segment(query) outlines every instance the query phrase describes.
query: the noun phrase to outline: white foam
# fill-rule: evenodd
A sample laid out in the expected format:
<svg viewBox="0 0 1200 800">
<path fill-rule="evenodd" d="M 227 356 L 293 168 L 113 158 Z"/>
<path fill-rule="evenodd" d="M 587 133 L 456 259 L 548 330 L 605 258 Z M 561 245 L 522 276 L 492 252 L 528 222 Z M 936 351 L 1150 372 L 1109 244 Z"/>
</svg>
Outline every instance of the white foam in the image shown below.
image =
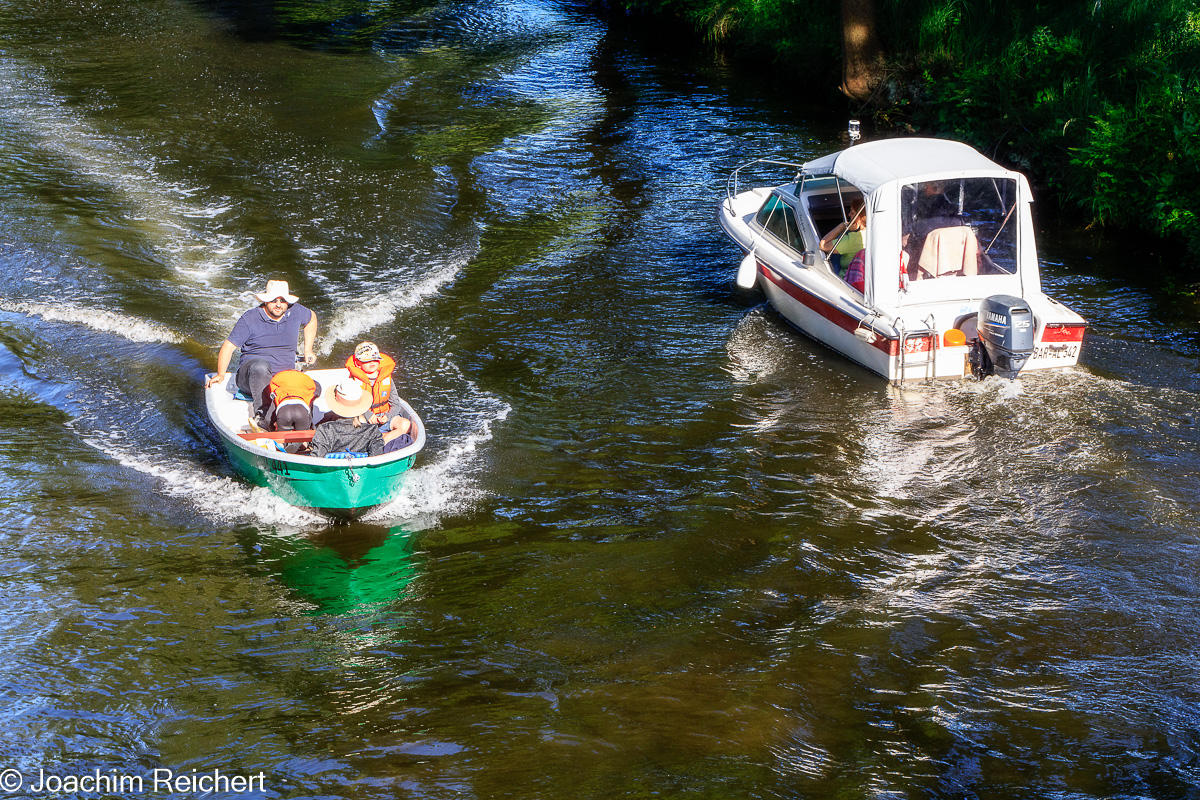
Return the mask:
<svg viewBox="0 0 1200 800">
<path fill-rule="evenodd" d="M 40 317 L 48 321 L 81 324 L 98 331 L 118 334 L 133 342 L 183 343 L 187 338 L 156 323 L 101 309 L 91 309 L 63 303 L 45 304 L 30 302 L 12 302 L 0 301 L 0 310 Z"/>
<path fill-rule="evenodd" d="M 473 255 L 464 254 L 437 269 L 413 285 L 382 293 L 372 297 L 341 302 L 324 334 L 317 349 L 321 354 L 328 355 L 337 343 L 358 339 L 366 331 L 392 321 L 401 310 L 418 306 L 427 298 L 437 295 L 441 289 L 455 279 Z"/>
<path fill-rule="evenodd" d="M 865 486 L 869 486 L 874 497 L 899 500 L 926 496 L 937 491 L 937 487 L 953 482 L 955 465 L 960 462 L 962 449 L 971 445 L 971 431 L 963 426 L 948 426 L 941 438 L 930 436 L 922 437 L 918 433 L 902 427 L 890 430 L 882 429 L 868 435 L 863 443 L 863 456 L 858 471 Z"/>
<path fill-rule="evenodd" d="M 83 441 L 126 467 L 158 479 L 166 495 L 189 499 L 203 515 L 219 521 L 252 519 L 268 525 L 280 525 L 302 530 L 325 526 L 329 521 L 321 516 L 288 503 L 266 489 L 226 478 L 217 478 L 191 464 L 165 462 L 148 453 L 135 453 L 119 433 L 110 433 L 105 441 L 90 435 L 82 437 Z"/>
<path fill-rule="evenodd" d="M 1020 397 L 1025 393 L 1022 385 L 1018 380 L 998 379 L 1002 382 L 998 390 L 997 399 L 1001 401 L 1014 400 Z"/>
<path fill-rule="evenodd" d="M 430 465 L 411 470 L 408 474 L 400 495 L 390 503 L 370 513 L 364 519 L 374 522 L 419 519 L 468 511 L 484 496 L 475 479 L 479 466 L 479 447 L 493 437 L 492 428 L 495 423 L 505 420 L 512 409 L 507 403 L 496 400 L 497 405 L 491 417 L 481 421 L 478 428 L 468 433 L 460 440 L 446 447 L 441 458 Z"/>
<path fill-rule="evenodd" d="M 729 357 L 727 369 L 736 380 L 743 382 L 751 382 L 769 376 L 782 369 L 781 349 L 769 340 L 769 333 L 764 324 L 764 317 L 760 311 L 756 310 L 743 316 L 738 322 L 730 336 L 726 346 Z"/>
</svg>

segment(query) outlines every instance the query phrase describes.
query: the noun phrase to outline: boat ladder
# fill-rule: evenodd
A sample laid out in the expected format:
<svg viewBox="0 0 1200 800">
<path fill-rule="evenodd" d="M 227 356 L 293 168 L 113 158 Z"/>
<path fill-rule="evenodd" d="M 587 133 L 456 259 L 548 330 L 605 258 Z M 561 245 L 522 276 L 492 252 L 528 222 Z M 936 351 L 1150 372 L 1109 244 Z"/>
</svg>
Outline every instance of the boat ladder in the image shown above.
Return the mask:
<svg viewBox="0 0 1200 800">
<path fill-rule="evenodd" d="M 936 376 L 936 359 L 938 344 L 938 338 L 935 321 L 932 314 L 923 319 L 923 327 L 909 330 L 898 320 L 899 333 L 898 372 L 892 384 L 903 387 L 907 378 L 907 366 L 925 366 L 924 383 L 931 384 Z M 912 352 L 912 344 L 926 339 L 930 340 L 927 348 L 923 346 L 921 350 Z"/>
</svg>

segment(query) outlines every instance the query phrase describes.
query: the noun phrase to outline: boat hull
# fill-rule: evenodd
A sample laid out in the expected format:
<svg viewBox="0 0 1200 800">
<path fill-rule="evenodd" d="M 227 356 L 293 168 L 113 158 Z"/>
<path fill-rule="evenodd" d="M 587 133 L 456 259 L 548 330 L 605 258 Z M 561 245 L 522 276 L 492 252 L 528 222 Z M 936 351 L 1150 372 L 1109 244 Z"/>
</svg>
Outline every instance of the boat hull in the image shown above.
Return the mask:
<svg viewBox="0 0 1200 800">
<path fill-rule="evenodd" d="M 365 459 L 343 459 L 341 463 L 333 465 L 299 463 L 272 457 L 264 450 L 262 455 L 251 453 L 226 441 L 226 453 L 235 471 L 253 485 L 268 487 L 274 494 L 294 505 L 313 508 L 329 516 L 355 518 L 378 506 L 393 500 L 402 488 L 407 472 L 416 460 L 414 456 L 379 464 L 367 464 Z"/>
<path fill-rule="evenodd" d="M 855 336 L 865 317 L 852 317 L 816 292 L 810 292 L 798 281 L 792 282 L 780 272 L 760 264 L 758 284 L 768 303 L 796 329 L 818 342 L 888 380 L 901 383 L 929 378 L 961 378 L 971 374 L 968 345 L 946 345 L 945 334 L 951 324 L 935 325 L 932 335 L 910 337 L 906 340 L 902 357 L 899 336 L 878 334 L 870 341 Z M 1052 302 L 1036 305 L 1040 313 L 1039 340 L 1022 373 L 1073 367 L 1078 363 L 1084 326 L 1078 316 L 1060 306 L 1054 310 Z M 969 306 L 961 303 L 952 308 L 921 309 L 936 319 L 953 319 L 953 313 L 962 313 Z"/>
<path fill-rule="evenodd" d="M 898 373 L 898 358 L 889 354 L 886 347 L 879 347 L 856 337 L 854 333 L 859 320 L 846 314 L 819 295 L 808 291 L 801 285 L 792 283 L 780 273 L 760 264 L 758 285 L 771 306 L 795 328 L 810 338 L 879 375 L 891 379 Z"/>
</svg>

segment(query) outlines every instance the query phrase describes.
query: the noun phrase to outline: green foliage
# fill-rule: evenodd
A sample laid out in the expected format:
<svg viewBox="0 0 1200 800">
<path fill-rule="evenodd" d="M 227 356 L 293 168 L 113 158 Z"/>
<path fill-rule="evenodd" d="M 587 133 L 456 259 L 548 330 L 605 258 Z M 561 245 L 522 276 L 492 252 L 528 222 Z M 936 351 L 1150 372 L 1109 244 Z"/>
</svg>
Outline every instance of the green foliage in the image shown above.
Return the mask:
<svg viewBox="0 0 1200 800">
<path fill-rule="evenodd" d="M 880 14 L 894 67 L 889 89 L 896 103 L 881 116 L 895 124 L 895 105 L 901 105 L 908 126 L 968 141 L 990 154 L 1029 172 L 1064 209 L 1082 214 L 1091 224 L 1153 234 L 1186 245 L 1191 268 L 1200 268 L 1200 173 L 1200 11 L 1197 0 L 1073 0 L 1053 7 L 1020 0 L 1000 7 L 987 3 L 962 4 L 962 0 L 880 0 L 887 10 Z"/>
<path fill-rule="evenodd" d="M 1138 228 L 1185 243 L 1193 260 L 1200 261 L 1200 230 L 1196 216 L 1200 210 L 1200 100 L 1194 90 L 1186 95 L 1144 97 L 1135 109 L 1110 104 L 1092 119 L 1085 142 L 1072 150 L 1070 165 L 1077 173 L 1078 180 L 1071 187 L 1073 201 L 1086 208 L 1096 223 Z"/>
</svg>

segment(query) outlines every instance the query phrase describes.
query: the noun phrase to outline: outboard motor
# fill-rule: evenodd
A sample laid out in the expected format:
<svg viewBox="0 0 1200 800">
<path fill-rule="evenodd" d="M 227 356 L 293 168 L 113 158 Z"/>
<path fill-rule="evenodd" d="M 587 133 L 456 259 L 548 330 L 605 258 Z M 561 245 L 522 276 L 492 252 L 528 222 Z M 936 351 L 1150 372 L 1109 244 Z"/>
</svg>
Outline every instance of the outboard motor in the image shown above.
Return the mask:
<svg viewBox="0 0 1200 800">
<path fill-rule="evenodd" d="M 1007 295 L 993 295 L 982 300 L 977 319 L 978 340 L 974 343 L 969 357 L 973 374 L 981 378 L 992 373 L 1010 379 L 1015 378 L 1034 350 L 1034 318 L 1028 305 L 1023 299 Z"/>
</svg>

